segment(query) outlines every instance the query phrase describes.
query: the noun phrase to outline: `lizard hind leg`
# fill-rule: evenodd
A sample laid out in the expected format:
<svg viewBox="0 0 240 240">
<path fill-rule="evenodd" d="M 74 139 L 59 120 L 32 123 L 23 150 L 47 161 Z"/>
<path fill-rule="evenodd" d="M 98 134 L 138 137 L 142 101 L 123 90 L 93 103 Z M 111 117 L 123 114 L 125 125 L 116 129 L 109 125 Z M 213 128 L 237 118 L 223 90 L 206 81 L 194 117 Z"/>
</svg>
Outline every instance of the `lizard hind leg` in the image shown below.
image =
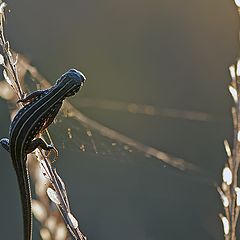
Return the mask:
<svg viewBox="0 0 240 240">
<path fill-rule="evenodd" d="M 7 138 L 2 138 L 0 141 L 1 146 L 6 150 L 9 152 L 10 150 L 9 139 Z"/>
<path fill-rule="evenodd" d="M 58 156 L 58 152 L 56 148 L 52 145 L 47 144 L 44 140 L 40 138 L 37 138 L 35 139 L 29 144 L 27 150 L 26 148 L 27 153 L 29 153 L 33 152 L 36 148 L 40 147 L 42 149 L 46 151 L 48 151 L 47 157 L 49 156 L 51 151 L 55 152 L 54 153 L 54 162 Z"/>
</svg>

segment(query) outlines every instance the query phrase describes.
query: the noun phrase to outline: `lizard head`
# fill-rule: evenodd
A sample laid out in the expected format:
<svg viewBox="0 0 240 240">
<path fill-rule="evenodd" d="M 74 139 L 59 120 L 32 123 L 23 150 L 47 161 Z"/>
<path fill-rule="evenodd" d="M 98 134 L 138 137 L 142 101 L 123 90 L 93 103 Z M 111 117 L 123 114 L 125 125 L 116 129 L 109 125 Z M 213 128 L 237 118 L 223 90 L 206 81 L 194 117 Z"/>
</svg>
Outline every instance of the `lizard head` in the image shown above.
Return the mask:
<svg viewBox="0 0 240 240">
<path fill-rule="evenodd" d="M 75 69 L 70 69 L 65 73 L 57 80 L 56 85 L 58 87 L 66 89 L 65 97 L 68 97 L 76 94 L 80 89 L 86 79 L 86 77 L 79 71 Z"/>
</svg>

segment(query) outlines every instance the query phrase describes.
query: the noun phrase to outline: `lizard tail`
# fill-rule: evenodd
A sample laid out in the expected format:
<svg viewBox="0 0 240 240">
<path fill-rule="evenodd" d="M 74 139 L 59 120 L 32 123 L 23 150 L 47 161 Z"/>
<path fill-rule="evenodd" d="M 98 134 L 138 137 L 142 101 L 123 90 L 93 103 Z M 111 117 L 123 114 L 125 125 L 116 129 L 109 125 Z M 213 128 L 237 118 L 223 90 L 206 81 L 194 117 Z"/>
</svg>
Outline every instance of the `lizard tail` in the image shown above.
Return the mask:
<svg viewBox="0 0 240 240">
<path fill-rule="evenodd" d="M 18 171 L 16 171 L 18 180 L 20 193 L 22 206 L 23 219 L 24 229 L 24 240 L 32 240 L 32 214 L 31 193 L 29 177 L 28 171 L 26 165 L 27 164 L 18 164 Z"/>
</svg>

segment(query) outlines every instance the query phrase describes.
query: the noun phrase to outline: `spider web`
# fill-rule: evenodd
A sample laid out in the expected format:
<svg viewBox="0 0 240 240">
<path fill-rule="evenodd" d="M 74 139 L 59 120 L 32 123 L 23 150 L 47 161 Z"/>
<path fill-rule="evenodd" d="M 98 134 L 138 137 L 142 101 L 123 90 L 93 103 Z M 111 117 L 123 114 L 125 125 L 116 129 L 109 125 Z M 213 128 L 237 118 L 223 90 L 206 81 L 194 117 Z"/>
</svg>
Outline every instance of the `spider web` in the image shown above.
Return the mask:
<svg viewBox="0 0 240 240">
<path fill-rule="evenodd" d="M 63 149 L 66 148 L 71 149 L 74 145 L 74 148 L 86 153 L 94 154 L 98 156 L 109 156 L 115 159 L 122 159 L 127 156 L 133 159 L 132 155 L 136 153 L 140 154 L 145 157 L 152 157 L 161 161 L 164 165 L 168 165 L 181 170 L 188 170 L 196 172 L 199 172 L 199 168 L 191 163 L 181 158 L 173 156 L 165 152 L 136 140 L 129 136 L 125 135 L 120 132 L 110 128 L 92 119 L 85 115 L 79 110 L 81 108 L 74 106 L 65 99 L 62 109 L 61 107 L 62 115 L 56 119 L 55 126 L 53 124 L 51 132 L 58 145 L 61 145 Z M 153 106 L 136 104 L 130 104 L 115 102 L 104 102 L 98 101 L 98 107 L 103 107 L 121 111 L 126 108 L 128 112 L 157 116 L 177 117 L 189 120 L 208 121 L 212 120 L 211 116 L 204 113 L 163 109 L 161 111 Z M 30 76 L 37 84 L 41 88 L 45 89 L 51 87 L 51 84 L 39 73 L 37 69 L 30 64 L 27 59 L 20 55 L 19 54 L 18 63 L 18 70 L 25 72 L 23 78 L 25 78 L 28 72 Z M 82 103 L 96 105 L 96 102 L 86 100 Z M 61 124 L 61 133 L 56 125 Z"/>
</svg>

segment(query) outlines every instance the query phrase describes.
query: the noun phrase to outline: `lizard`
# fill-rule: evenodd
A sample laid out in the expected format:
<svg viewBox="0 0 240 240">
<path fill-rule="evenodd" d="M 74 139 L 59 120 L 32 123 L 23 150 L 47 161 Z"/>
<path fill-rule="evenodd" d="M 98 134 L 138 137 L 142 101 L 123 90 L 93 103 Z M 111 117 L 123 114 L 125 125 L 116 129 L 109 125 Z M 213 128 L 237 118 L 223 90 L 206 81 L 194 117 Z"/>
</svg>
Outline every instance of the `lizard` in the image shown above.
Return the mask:
<svg viewBox="0 0 240 240">
<path fill-rule="evenodd" d="M 57 155 L 57 149 L 52 145 L 46 143 L 43 139 L 39 137 L 39 134 L 44 132 L 48 126 L 52 123 L 60 109 L 65 98 L 76 94 L 80 89 L 86 79 L 84 75 L 79 71 L 74 69 L 70 69 L 60 77 L 52 87 L 44 90 L 38 90 L 31 93 L 23 98 L 17 101 L 21 102 L 25 105 L 17 112 L 10 125 L 9 132 L 9 138 L 2 138 L 0 141 L 1 146 L 10 153 L 12 161 L 17 177 L 20 192 L 23 216 L 24 234 L 24 240 L 32 240 L 32 219 L 31 196 L 31 192 L 29 180 L 29 175 L 27 167 L 27 155 L 39 147 L 47 151 L 55 150 Z"/>
</svg>

